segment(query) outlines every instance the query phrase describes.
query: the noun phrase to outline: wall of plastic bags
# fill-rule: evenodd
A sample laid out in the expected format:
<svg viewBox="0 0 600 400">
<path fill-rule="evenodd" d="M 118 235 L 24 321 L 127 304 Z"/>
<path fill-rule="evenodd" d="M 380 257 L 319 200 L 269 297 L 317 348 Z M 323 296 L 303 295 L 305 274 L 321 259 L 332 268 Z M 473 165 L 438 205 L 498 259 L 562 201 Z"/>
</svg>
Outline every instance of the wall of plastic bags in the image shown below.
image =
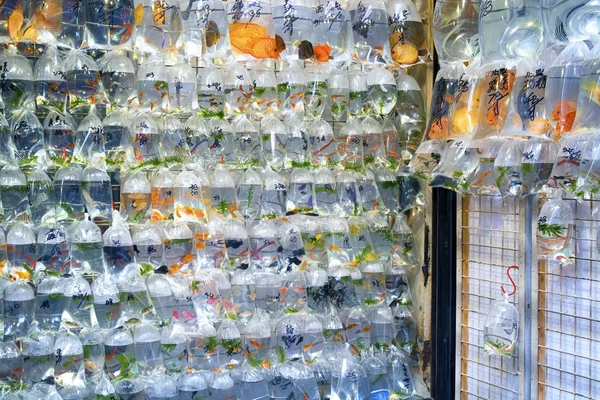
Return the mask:
<svg viewBox="0 0 600 400">
<path fill-rule="evenodd" d="M 430 60 L 426 32 L 417 8 L 410 0 L 309 1 L 131 0 L 99 1 L 45 0 L 0 3 L 0 40 L 5 46 L 0 58 L 0 129 L 1 267 L 3 338 L 0 348 L 0 397 L 10 399 L 148 398 L 153 399 L 394 399 L 428 395 L 421 370 L 422 324 L 416 321 L 411 284 L 419 280 L 422 251 L 411 228 L 422 215 L 424 198 L 419 181 L 408 167 L 426 129 L 426 94 L 421 90 Z"/>
<path fill-rule="evenodd" d="M 457 351 L 456 398 L 515 399 L 590 399 L 599 397 L 596 348 L 599 336 L 595 288 L 598 259 L 597 157 L 598 147 L 598 59 L 597 2 L 583 0 L 491 1 L 438 1 L 434 13 L 434 37 L 441 67 L 435 81 L 425 136 L 411 163 L 417 175 L 427 184 L 452 190 L 463 196 L 458 223 L 462 242 L 458 244 L 459 281 L 457 299 L 461 312 L 457 327 Z"/>
</svg>

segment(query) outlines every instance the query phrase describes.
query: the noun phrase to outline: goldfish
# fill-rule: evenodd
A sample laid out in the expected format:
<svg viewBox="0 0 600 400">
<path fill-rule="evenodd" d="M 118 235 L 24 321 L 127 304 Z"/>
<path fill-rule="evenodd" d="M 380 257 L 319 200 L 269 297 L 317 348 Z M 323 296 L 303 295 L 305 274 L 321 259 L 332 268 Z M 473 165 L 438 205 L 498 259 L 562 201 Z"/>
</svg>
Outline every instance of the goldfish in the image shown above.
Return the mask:
<svg viewBox="0 0 600 400">
<path fill-rule="evenodd" d="M 329 249 L 333 251 L 337 251 L 340 252 L 343 250 L 337 246 L 333 245 L 329 245 Z"/>
<path fill-rule="evenodd" d="M 172 275 L 179 271 L 179 264 L 174 264 L 169 267 L 168 272 L 169 275 Z"/>
<path fill-rule="evenodd" d="M 314 345 L 314 343 L 310 343 L 303 346 L 303 348 L 304 352 L 308 352 Z"/>
<path fill-rule="evenodd" d="M 250 344 L 260 350 L 263 350 L 263 346 L 259 343 L 255 341 L 249 341 Z"/>
<path fill-rule="evenodd" d="M 270 364 L 269 360 L 265 359 L 261 364 L 262 369 L 263 368 L 270 369 Z"/>
<path fill-rule="evenodd" d="M 332 51 L 330 46 L 326 43 L 325 44 L 317 45 L 318 46 L 313 46 L 314 54 L 318 62 L 328 62 L 330 58 L 331 52 Z"/>
<path fill-rule="evenodd" d="M 351 324 L 347 326 L 346 325 L 346 330 L 357 328 L 360 325 L 358 324 L 355 323 Z"/>
<path fill-rule="evenodd" d="M 192 262 L 194 258 L 194 257 L 191 253 L 187 253 L 187 254 L 182 257 L 181 256 L 180 263 L 183 264 L 187 264 Z"/>
</svg>

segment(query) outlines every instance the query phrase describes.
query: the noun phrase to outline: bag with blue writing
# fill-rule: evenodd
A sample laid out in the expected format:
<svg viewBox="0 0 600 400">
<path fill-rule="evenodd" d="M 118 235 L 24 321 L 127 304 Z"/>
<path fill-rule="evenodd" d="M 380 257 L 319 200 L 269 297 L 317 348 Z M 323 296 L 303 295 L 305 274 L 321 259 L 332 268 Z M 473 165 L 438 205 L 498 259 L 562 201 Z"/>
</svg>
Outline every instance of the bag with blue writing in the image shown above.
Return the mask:
<svg viewBox="0 0 600 400">
<path fill-rule="evenodd" d="M 539 136 L 549 138 L 552 126 L 545 117 L 546 89 L 549 68 L 556 57 L 558 50 L 551 47 L 540 54 L 535 60 L 523 58 L 517 61 L 515 87 L 511 94 L 510 109 L 502 134 L 512 136 Z"/>
</svg>

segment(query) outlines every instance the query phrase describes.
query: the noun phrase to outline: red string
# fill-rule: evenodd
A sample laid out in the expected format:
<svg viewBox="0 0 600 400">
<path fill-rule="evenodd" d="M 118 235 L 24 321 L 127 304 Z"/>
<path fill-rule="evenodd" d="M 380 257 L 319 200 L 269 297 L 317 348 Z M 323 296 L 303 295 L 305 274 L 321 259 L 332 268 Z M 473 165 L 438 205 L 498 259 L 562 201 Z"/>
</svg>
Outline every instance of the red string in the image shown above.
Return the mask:
<svg viewBox="0 0 600 400">
<path fill-rule="evenodd" d="M 508 296 L 510 296 L 514 295 L 517 289 L 517 287 L 513 279 L 510 274 L 510 271 L 513 269 L 518 269 L 519 267 L 515 265 L 512 266 L 511 266 L 507 269 L 506 273 L 510 281 L 513 286 L 513 290 L 511 293 L 507 294 L 502 284 L 501 287 L 502 292 Z"/>
</svg>

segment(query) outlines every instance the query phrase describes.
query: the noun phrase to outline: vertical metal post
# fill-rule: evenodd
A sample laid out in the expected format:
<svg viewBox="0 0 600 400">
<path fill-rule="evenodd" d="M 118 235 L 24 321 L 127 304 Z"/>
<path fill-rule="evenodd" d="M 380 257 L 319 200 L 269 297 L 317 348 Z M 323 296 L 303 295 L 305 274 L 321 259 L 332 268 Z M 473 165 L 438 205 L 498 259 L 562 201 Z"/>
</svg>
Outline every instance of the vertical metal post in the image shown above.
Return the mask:
<svg viewBox="0 0 600 400">
<path fill-rule="evenodd" d="M 453 399 L 455 394 L 456 342 L 456 287 L 457 283 L 456 244 L 457 222 L 456 218 L 457 204 L 457 193 L 443 188 L 433 188 L 432 193 L 432 299 L 432 307 L 433 327 L 432 331 L 433 353 L 432 384 L 432 397 L 438 399 Z"/>
</svg>

